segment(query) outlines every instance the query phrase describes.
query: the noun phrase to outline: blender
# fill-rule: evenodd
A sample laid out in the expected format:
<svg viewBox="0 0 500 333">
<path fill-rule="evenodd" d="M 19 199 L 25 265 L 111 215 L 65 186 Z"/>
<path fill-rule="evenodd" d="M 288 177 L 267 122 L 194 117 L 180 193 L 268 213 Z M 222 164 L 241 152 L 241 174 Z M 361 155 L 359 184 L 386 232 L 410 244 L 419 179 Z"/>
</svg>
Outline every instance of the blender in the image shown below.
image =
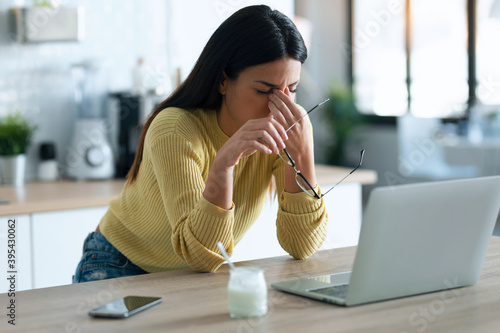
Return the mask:
<svg viewBox="0 0 500 333">
<path fill-rule="evenodd" d="M 77 116 L 71 143 L 67 148 L 66 160 L 67 176 L 78 180 L 93 179 L 108 179 L 114 177 L 114 163 L 112 151 L 107 138 L 108 132 L 108 127 L 102 115 L 102 97 L 99 96 L 98 77 L 98 67 L 96 63 L 88 62 L 72 65 L 71 71 L 74 85 L 74 99 Z"/>
</svg>

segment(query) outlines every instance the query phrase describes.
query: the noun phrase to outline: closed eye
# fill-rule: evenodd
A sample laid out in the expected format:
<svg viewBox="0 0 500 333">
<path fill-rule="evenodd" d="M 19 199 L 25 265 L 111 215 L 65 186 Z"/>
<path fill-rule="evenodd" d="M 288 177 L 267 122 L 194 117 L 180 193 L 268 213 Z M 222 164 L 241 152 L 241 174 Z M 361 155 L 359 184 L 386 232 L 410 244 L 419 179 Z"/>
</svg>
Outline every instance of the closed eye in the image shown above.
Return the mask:
<svg viewBox="0 0 500 333">
<path fill-rule="evenodd" d="M 257 93 L 262 94 L 269 94 L 273 92 L 273 89 L 272 89 L 265 91 L 256 89 Z M 289 89 L 290 93 L 295 93 L 297 92 L 297 88 L 293 89 Z"/>
</svg>

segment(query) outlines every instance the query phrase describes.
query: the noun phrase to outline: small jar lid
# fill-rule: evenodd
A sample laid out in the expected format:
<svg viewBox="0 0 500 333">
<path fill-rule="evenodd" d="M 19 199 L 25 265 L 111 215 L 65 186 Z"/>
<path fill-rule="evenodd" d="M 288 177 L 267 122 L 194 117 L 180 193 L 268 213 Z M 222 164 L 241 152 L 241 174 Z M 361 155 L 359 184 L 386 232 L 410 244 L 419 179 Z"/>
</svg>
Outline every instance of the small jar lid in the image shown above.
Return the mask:
<svg viewBox="0 0 500 333">
<path fill-rule="evenodd" d="M 257 276 L 262 275 L 264 274 L 264 270 L 262 268 L 250 266 L 246 267 L 242 266 L 244 267 L 239 266 L 241 267 L 237 267 L 234 269 L 230 269 L 230 274 L 233 275 L 253 276 Z"/>
</svg>

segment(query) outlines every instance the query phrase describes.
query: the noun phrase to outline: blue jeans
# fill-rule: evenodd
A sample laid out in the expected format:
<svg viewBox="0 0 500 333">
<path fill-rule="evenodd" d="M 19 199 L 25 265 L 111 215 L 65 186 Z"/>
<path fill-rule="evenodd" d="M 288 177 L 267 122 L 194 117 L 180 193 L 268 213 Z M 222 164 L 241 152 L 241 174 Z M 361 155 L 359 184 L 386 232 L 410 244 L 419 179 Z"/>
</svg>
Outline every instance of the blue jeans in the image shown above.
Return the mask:
<svg viewBox="0 0 500 333">
<path fill-rule="evenodd" d="M 84 241 L 82 257 L 78 265 L 73 279 L 73 283 L 86 282 L 135 275 L 146 274 L 147 272 L 134 264 L 111 244 L 100 232 L 91 232 Z"/>
</svg>

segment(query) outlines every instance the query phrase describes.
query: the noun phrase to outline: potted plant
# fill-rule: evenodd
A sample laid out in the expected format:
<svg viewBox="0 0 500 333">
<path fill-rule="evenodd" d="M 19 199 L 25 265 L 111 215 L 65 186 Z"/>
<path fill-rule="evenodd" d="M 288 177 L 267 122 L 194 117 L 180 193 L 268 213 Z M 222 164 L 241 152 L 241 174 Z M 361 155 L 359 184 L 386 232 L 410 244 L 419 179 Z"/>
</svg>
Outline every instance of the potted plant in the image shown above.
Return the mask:
<svg viewBox="0 0 500 333">
<path fill-rule="evenodd" d="M 325 123 L 330 129 L 335 139 L 333 143 L 328 147 L 327 162 L 328 164 L 337 165 L 343 165 L 345 161 L 344 145 L 352 129 L 366 121 L 364 116 L 357 110 L 353 93 L 351 89 L 343 87 L 335 87 L 330 91 L 329 96 L 331 101 L 324 106 L 322 115 Z"/>
<path fill-rule="evenodd" d="M 0 120 L 0 179 L 3 184 L 24 185 L 26 158 L 26 152 L 31 143 L 32 136 L 37 127 L 32 125 L 25 117 L 18 112 L 6 116 Z"/>
</svg>

